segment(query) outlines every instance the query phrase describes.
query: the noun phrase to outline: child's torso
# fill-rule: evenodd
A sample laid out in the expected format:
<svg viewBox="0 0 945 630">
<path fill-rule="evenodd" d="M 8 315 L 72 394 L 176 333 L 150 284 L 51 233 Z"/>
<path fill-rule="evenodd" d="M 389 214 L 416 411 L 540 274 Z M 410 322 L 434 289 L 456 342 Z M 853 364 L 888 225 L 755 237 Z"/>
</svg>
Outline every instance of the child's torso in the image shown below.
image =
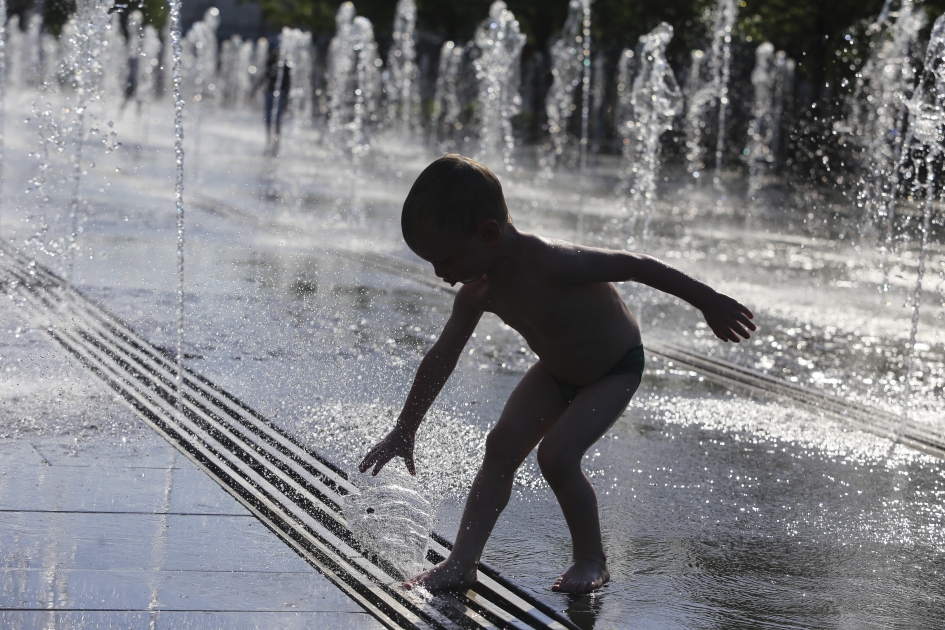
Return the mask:
<svg viewBox="0 0 945 630">
<path fill-rule="evenodd" d="M 487 278 L 480 294 L 482 310 L 494 313 L 523 336 L 528 344 L 552 373 L 561 380 L 578 385 L 588 384 L 603 376 L 629 349 L 641 343 L 641 336 L 636 320 L 612 284 L 603 282 L 568 286 L 555 281 L 538 270 L 505 278 L 500 282 L 492 282 Z"/>
</svg>

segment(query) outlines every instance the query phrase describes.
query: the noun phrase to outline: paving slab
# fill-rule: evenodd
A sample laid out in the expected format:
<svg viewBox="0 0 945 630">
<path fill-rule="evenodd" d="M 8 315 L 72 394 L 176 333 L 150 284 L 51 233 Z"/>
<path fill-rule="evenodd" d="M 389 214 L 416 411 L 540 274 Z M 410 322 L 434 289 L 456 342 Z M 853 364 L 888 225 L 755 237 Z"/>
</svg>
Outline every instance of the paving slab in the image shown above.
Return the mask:
<svg viewBox="0 0 945 630">
<path fill-rule="evenodd" d="M 266 627 L 373 628 L 379 625 L 266 529 L 248 511 L 158 437 L 138 437 L 133 445 L 110 441 L 77 444 L 61 437 L 36 436 L 0 441 L 0 628 L 43 627 L 51 623 L 66 627 L 150 627 L 152 613 L 160 612 L 160 627 Z"/>
<path fill-rule="evenodd" d="M 143 424 L 93 378 L 75 367 L 36 331 L 25 329 L 0 340 L 0 353 L 13 365 L 16 382 L 0 389 L 0 437 L 0 628 L 299 628 L 358 629 L 382 626 L 280 541 L 216 483 Z M 18 330 L 21 323 L 8 308 L 0 307 L 0 329 Z M 72 384 L 64 388 L 49 377 L 67 378 Z"/>
</svg>

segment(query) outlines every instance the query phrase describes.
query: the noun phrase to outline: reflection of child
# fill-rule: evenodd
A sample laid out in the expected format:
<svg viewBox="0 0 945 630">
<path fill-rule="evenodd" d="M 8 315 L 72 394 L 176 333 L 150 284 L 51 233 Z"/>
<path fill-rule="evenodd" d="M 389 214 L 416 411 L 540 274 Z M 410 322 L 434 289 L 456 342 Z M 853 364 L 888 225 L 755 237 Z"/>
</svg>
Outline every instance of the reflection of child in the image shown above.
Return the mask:
<svg viewBox="0 0 945 630">
<path fill-rule="evenodd" d="M 737 342 L 755 328 L 750 310 L 732 298 L 649 256 L 580 246 L 518 231 L 511 222 L 498 178 L 482 164 L 457 155 L 447 155 L 427 167 L 414 184 L 403 206 L 402 225 L 404 237 L 411 250 L 432 264 L 437 275 L 450 284 L 463 283 L 455 299 L 453 311 L 440 336 L 421 363 L 405 405 L 393 430 L 360 462 L 361 473 L 374 466 L 374 475 L 395 456 L 404 457 L 408 470 L 414 475 L 414 437 L 423 417 L 448 378 L 484 311 L 492 312 L 520 333 L 539 358 L 518 383 L 487 440 L 484 460 L 470 491 L 452 553 L 444 562 L 404 583 L 434 590 L 468 585 L 476 581 L 478 560 L 495 523 L 508 502 L 516 470 L 537 444 L 539 466 L 560 504 L 573 541 L 573 563 L 551 587 L 555 591 L 588 592 L 610 580 L 601 538 L 596 493 L 580 467 L 585 451 L 605 433 L 625 409 L 641 381 L 644 359 L 639 326 L 612 283 L 633 280 L 679 297 L 700 309 L 712 330 L 721 340 Z"/>
</svg>

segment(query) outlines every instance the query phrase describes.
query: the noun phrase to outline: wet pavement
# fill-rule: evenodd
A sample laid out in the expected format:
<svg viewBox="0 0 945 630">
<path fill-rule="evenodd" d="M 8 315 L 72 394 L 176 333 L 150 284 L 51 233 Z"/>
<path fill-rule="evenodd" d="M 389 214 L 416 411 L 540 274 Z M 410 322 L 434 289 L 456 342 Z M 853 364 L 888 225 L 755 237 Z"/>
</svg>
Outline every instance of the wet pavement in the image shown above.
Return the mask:
<svg viewBox="0 0 945 630">
<path fill-rule="evenodd" d="M 88 628 L 380 628 L 379 624 L 279 540 L 202 471 L 142 423 L 93 377 L 64 357 L 53 343 L 36 330 L 27 331 L 17 313 L 5 301 L 0 308 L 0 327 L 6 333 L 0 346 L 5 371 L 0 394 L 0 627 L 13 629 L 49 627 Z"/>
<path fill-rule="evenodd" d="M 586 628 L 888 627 L 937 628 L 945 618 L 944 470 L 940 461 L 801 409 L 719 387 L 680 367 L 651 360 L 640 393 L 606 438 L 587 455 L 586 466 L 598 490 L 613 582 L 595 596 L 571 597 L 549 593 L 548 586 L 567 563 L 570 543 L 559 511 L 532 458 L 522 468 L 510 506 L 487 547 L 484 559 Z M 188 206 L 187 364 L 230 390 L 314 448 L 349 468 L 390 425 L 420 359 L 444 323 L 453 297 L 429 284 L 430 275 L 403 249 L 396 220 L 399 203 L 426 157 L 419 152 L 376 158 L 359 185 L 348 166 L 314 150 L 307 157 L 287 144 L 283 161 L 261 160 L 261 132 L 222 116 L 203 128 L 203 163 L 190 191 L 222 202 L 218 211 Z M 657 222 L 651 252 L 750 302 L 764 328 L 749 344 L 725 348 L 709 338 L 692 309 L 645 289 L 625 289 L 647 337 L 662 337 L 737 363 L 884 408 L 899 408 L 908 312 L 878 304 L 874 258 L 847 265 L 853 244 L 728 226 L 725 220 L 695 216 L 690 220 Z M 75 278 L 81 290 L 113 311 L 156 345 L 172 348 L 175 277 L 169 139 L 160 140 L 131 169 L 132 157 L 112 156 L 99 162 L 100 172 L 120 163 L 123 172 L 88 183 L 89 209 Z M 514 331 L 487 315 L 418 439 L 420 481 L 439 505 L 437 531 L 454 535 L 463 494 L 481 458 L 482 442 L 509 392 L 534 358 Z M 6 344 L 36 344 L 3 356 L 0 370 L 30 360 L 32 373 L 5 386 L 4 433 L 11 452 L 30 459 L 26 438 L 61 443 L 156 442 L 82 374 L 53 367 L 38 332 L 21 322 L 4 326 Z M 511 211 L 521 226 L 568 238 L 574 227 L 573 200 L 525 182 L 509 183 Z M 916 415 L 925 422 L 941 424 L 943 361 L 941 307 L 923 313 Z M 192 518 L 230 519 L 232 536 L 252 530 L 244 516 L 209 517 L 194 509 L 177 530 Z M 381 254 L 402 265 L 399 271 L 373 265 L 369 257 Z M 896 299 L 908 294 L 907 264 L 903 263 Z M 605 201 L 590 199 L 589 208 L 601 210 L 596 226 L 606 222 Z M 150 478 L 161 489 L 170 464 Z M 199 483 L 182 472 L 174 487 Z M 529 196 L 558 206 L 532 207 Z M 56 529 L 47 540 L 72 540 Z M 27 230 L 6 219 L 7 229 Z"/>
</svg>

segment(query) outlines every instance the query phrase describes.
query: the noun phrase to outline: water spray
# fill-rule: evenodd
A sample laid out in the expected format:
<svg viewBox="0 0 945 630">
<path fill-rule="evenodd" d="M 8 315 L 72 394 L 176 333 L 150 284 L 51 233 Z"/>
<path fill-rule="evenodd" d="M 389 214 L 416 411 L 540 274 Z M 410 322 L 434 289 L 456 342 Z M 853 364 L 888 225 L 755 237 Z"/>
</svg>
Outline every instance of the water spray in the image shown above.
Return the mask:
<svg viewBox="0 0 945 630">
<path fill-rule="evenodd" d="M 180 14 L 181 8 L 181 0 L 169 0 L 169 33 L 172 46 L 173 60 L 172 72 L 174 101 L 175 159 L 176 166 L 175 195 L 177 238 L 177 302 L 176 372 L 175 376 L 177 395 L 177 413 L 183 418 L 183 396 L 182 392 L 184 360 L 184 235 L 184 136 L 183 121 L 184 101 L 181 93 L 182 81 L 181 55 L 182 51 Z"/>
</svg>

